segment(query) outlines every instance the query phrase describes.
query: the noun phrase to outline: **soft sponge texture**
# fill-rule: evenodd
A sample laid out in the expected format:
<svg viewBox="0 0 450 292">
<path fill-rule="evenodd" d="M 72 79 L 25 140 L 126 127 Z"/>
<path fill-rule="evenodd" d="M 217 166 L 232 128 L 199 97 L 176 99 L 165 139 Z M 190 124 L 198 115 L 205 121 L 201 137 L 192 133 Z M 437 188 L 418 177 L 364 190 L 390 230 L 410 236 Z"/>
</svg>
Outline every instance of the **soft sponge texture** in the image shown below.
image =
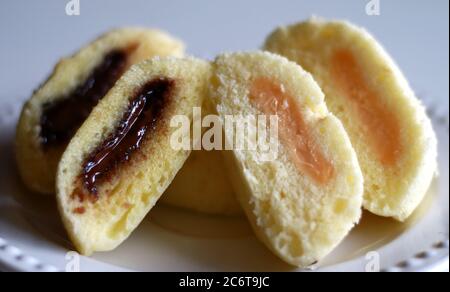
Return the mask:
<svg viewBox="0 0 450 292">
<path fill-rule="evenodd" d="M 282 57 L 267 53 L 257 52 L 249 53 L 223 54 L 215 60 L 211 95 L 217 106 L 217 111 L 223 119 L 226 115 L 263 115 L 250 101 L 250 90 L 252 82 L 260 77 L 278 82 L 283 90 L 294 97 L 293 101 L 304 118 L 306 126 L 315 144 L 337 171 L 332 180 L 325 184 L 318 183 L 295 166 L 288 152 L 288 146 L 280 142 L 278 158 L 271 161 L 261 160 L 259 151 L 249 150 L 236 150 L 226 153 L 226 161 L 239 200 L 257 235 L 272 251 L 289 264 L 301 267 L 306 267 L 320 260 L 332 250 L 348 233 L 359 220 L 361 213 L 363 182 L 362 176 L 355 153 L 341 123 L 327 109 L 322 92 L 311 76 L 296 64 Z M 229 144 L 233 137 L 226 137 Z M 266 102 L 272 103 L 273 99 Z"/>
<path fill-rule="evenodd" d="M 400 70 L 379 43 L 366 31 L 349 23 L 341 21 L 326 21 L 319 19 L 312 19 L 302 23 L 278 29 L 269 36 L 264 47 L 268 51 L 280 54 L 299 64 L 313 75 L 325 93 L 327 104 L 332 112 L 342 121 L 356 151 L 364 175 L 365 185 L 364 205 L 366 209 L 378 215 L 392 217 L 402 222 L 409 217 L 422 200 L 431 183 L 437 167 L 437 141 L 430 121 L 423 107 L 414 94 Z M 388 159 L 396 161 L 387 165 L 377 154 L 376 149 L 384 147 L 397 147 L 398 151 Z M 339 56 L 344 63 L 336 67 L 336 56 Z M 347 84 L 339 84 L 350 75 L 354 80 L 346 80 Z"/>
<path fill-rule="evenodd" d="M 57 197 L 61 216 L 72 241 L 80 252 L 88 255 L 96 251 L 107 251 L 113 249 L 126 239 L 153 206 L 181 168 L 189 155 L 189 151 L 173 149 L 170 143 L 171 136 L 177 129 L 169 126 L 173 115 L 184 115 L 192 119 L 192 107 L 200 107 L 207 92 L 207 87 L 210 74 L 210 64 L 195 59 L 155 58 L 133 67 L 117 82 L 115 86 L 97 106 L 72 140 L 62 158 L 58 169 L 57 182 Z M 148 134 L 147 142 L 137 151 L 128 163 L 121 165 L 117 173 L 111 180 L 103 183 L 97 202 L 85 201 L 81 203 L 72 197 L 85 160 L 104 140 L 114 132 L 125 111 L 128 109 L 130 100 L 140 87 L 155 78 L 168 78 L 174 80 L 176 89 L 172 98 L 154 130 Z M 75 212 L 80 207 L 84 208 L 82 214 Z M 189 135 L 189 129 L 182 135 Z"/>
</svg>

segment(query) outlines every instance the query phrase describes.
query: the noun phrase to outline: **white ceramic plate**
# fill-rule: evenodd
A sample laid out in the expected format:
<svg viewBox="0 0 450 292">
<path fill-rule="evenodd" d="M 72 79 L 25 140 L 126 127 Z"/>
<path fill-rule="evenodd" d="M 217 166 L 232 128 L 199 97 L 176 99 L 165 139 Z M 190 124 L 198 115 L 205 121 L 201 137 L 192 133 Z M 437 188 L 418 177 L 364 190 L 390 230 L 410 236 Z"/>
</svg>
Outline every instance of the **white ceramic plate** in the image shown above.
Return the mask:
<svg viewBox="0 0 450 292">
<path fill-rule="evenodd" d="M 245 219 L 237 218 L 210 217 L 161 206 L 156 207 L 133 234 L 115 251 L 97 254 L 91 258 L 82 257 L 69 253 L 71 246 L 66 237 L 58 216 L 54 199 L 31 195 L 19 182 L 13 158 L 13 145 L 14 129 L 22 102 L 0 104 L 0 271 L 65 271 L 79 267 L 81 271 L 290 271 L 295 270 L 270 253 L 253 235 Z M 425 200 L 409 221 L 402 225 L 389 219 L 381 218 L 365 213 L 361 222 L 335 251 L 315 268 L 319 271 L 362 271 L 380 268 L 381 271 L 415 271 L 448 270 L 449 241 L 449 155 L 448 112 L 440 114 L 431 108 L 430 112 L 439 140 L 439 165 L 440 177 L 436 178 Z"/>
</svg>

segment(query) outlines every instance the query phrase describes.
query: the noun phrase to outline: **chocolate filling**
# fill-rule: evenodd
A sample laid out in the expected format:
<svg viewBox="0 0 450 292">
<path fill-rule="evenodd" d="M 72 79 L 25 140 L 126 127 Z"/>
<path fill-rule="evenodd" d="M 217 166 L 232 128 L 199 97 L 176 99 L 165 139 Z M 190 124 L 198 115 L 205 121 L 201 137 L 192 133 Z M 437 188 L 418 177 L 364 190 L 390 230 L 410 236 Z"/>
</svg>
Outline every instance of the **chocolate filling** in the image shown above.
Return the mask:
<svg viewBox="0 0 450 292">
<path fill-rule="evenodd" d="M 149 133 L 156 130 L 159 121 L 172 95 L 175 84 L 174 80 L 162 78 L 157 78 L 147 83 L 138 90 L 134 98 L 130 101 L 130 105 L 113 133 L 94 151 L 89 155 L 83 166 L 82 180 L 84 187 L 95 200 L 98 198 L 98 186 L 111 177 L 123 163 L 130 161 L 133 155 L 143 144 L 148 137 Z"/>
<path fill-rule="evenodd" d="M 124 72 L 127 66 L 128 57 L 129 51 L 121 49 L 112 51 L 106 55 L 101 63 L 92 72 L 85 82 L 81 84 L 66 96 L 59 98 L 54 102 L 44 104 L 43 111 L 40 122 L 41 128 L 40 137 L 41 135 L 41 144 L 44 150 L 47 150 L 56 147 L 66 145 L 89 115 L 92 110 L 114 85 Z"/>
</svg>

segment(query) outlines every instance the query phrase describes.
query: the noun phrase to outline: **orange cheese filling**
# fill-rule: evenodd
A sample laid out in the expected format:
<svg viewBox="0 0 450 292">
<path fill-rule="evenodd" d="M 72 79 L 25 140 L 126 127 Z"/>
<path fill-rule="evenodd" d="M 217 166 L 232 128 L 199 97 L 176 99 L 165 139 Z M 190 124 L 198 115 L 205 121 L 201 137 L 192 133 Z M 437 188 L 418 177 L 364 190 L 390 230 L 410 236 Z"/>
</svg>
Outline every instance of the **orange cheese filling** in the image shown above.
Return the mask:
<svg viewBox="0 0 450 292">
<path fill-rule="evenodd" d="M 361 122 L 361 127 L 362 133 L 367 139 L 369 146 L 376 155 L 381 163 L 387 166 L 395 165 L 399 157 L 401 149 L 400 127 L 396 118 L 379 97 L 379 93 L 369 86 L 368 82 L 364 78 L 363 70 L 352 53 L 347 50 L 342 49 L 334 52 L 331 58 L 331 71 L 333 80 L 340 91 L 344 93 L 350 103 L 350 106 L 355 109 Z"/>
<path fill-rule="evenodd" d="M 292 160 L 298 169 L 314 179 L 317 183 L 326 184 L 334 176 L 334 167 L 331 161 L 327 160 L 314 140 L 306 124 L 299 107 L 294 98 L 283 89 L 282 85 L 265 77 L 254 79 L 250 89 L 250 100 L 253 106 L 266 115 L 277 115 L 278 119 L 279 137 L 282 143 L 286 148 Z"/>
</svg>

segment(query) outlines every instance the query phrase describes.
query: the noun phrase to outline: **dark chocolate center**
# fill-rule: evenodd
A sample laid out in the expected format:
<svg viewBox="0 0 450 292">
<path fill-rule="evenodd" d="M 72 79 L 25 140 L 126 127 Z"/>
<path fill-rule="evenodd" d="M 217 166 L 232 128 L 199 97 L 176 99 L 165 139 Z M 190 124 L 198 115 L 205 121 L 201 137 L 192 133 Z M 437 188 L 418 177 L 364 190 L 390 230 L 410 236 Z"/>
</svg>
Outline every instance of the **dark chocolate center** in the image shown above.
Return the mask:
<svg viewBox="0 0 450 292">
<path fill-rule="evenodd" d="M 43 113 L 40 120 L 41 130 L 40 135 L 42 139 L 41 142 L 44 150 L 60 146 L 66 145 L 89 115 L 92 110 L 114 85 L 124 72 L 126 68 L 128 51 L 124 50 L 114 50 L 105 56 L 102 62 L 95 68 L 87 79 L 70 93 L 54 102 L 48 103 L 43 106 Z"/>
<path fill-rule="evenodd" d="M 138 90 L 136 96 L 131 100 L 128 108 L 118 125 L 115 131 L 94 151 L 88 157 L 83 166 L 83 171 L 82 178 L 85 189 L 96 198 L 98 198 L 98 186 L 104 181 L 109 179 L 120 166 L 122 164 L 130 160 L 133 155 L 142 145 L 150 132 L 155 130 L 164 110 L 172 95 L 175 81 L 170 79 L 158 78 L 147 83 Z"/>
</svg>

